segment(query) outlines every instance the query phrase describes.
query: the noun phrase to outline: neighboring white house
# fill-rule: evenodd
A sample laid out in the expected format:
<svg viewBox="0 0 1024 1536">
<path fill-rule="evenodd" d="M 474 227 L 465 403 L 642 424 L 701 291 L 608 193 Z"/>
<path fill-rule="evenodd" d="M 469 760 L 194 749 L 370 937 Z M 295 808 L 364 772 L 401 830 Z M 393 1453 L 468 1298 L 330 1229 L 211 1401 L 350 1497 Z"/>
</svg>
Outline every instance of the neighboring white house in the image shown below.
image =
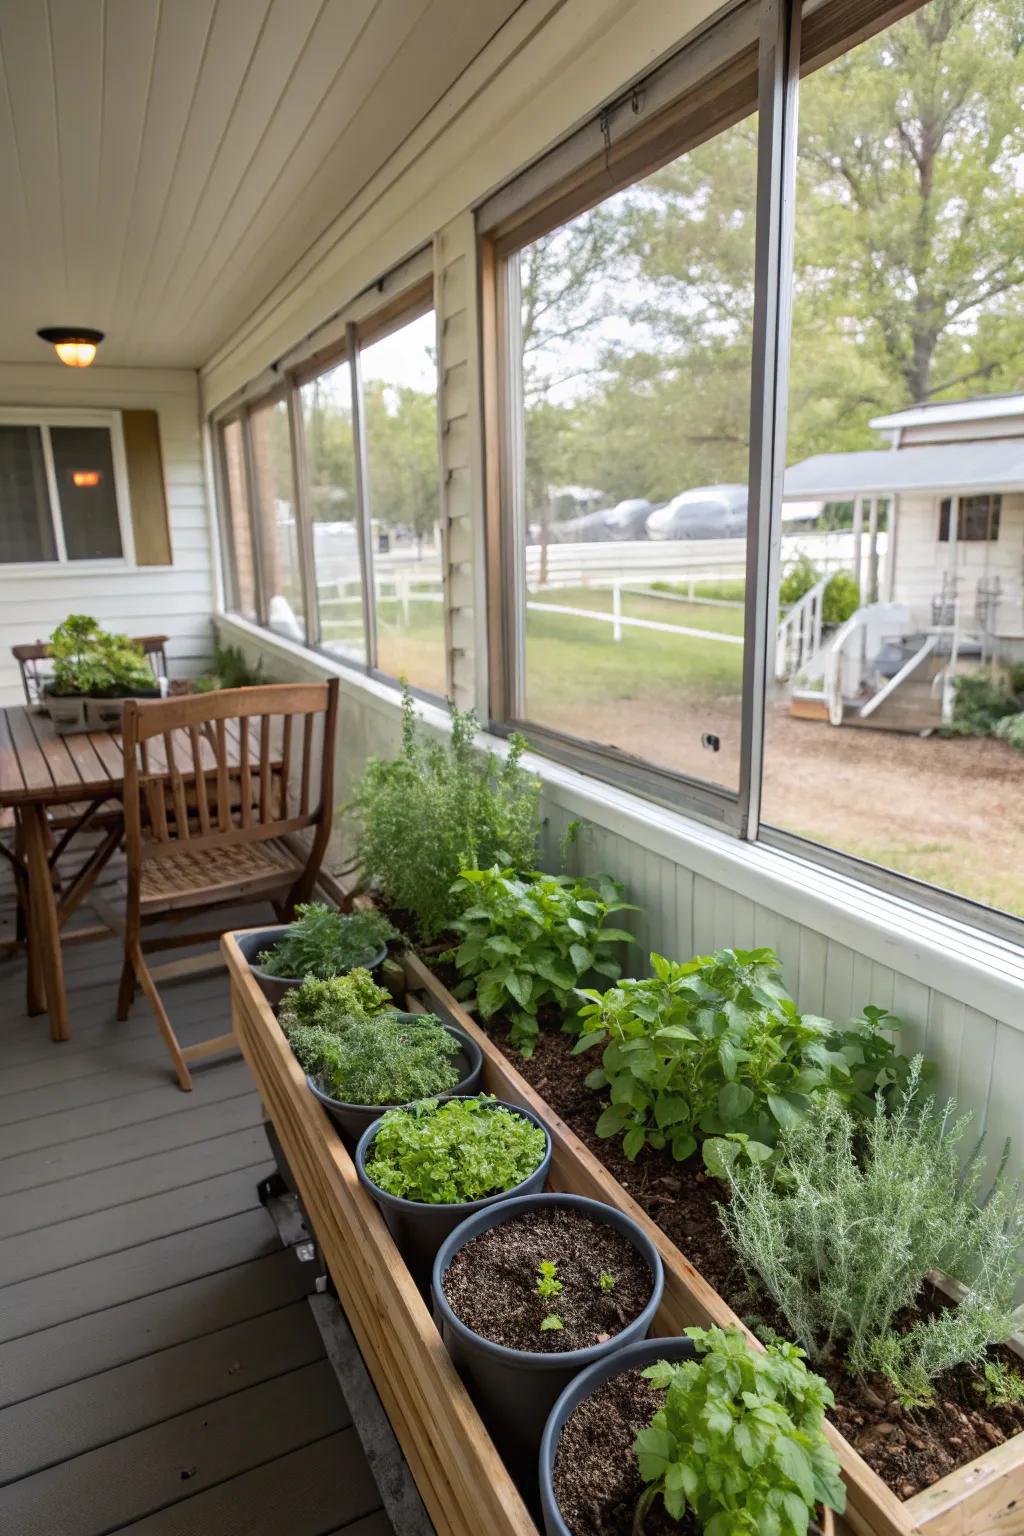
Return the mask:
<svg viewBox="0 0 1024 1536">
<path fill-rule="evenodd" d="M 863 595 L 906 606 L 917 631 L 951 624 L 953 598 L 957 598 L 960 633 L 982 637 L 987 654 L 1006 659 L 1024 659 L 1024 394 L 921 405 L 876 418 L 869 423 L 890 446 L 868 451 L 817 455 L 792 466 L 785 474 L 784 500 L 854 501 L 856 561 Z M 877 591 L 870 591 L 870 547 L 880 502 L 888 507 L 889 539 Z"/>
</svg>

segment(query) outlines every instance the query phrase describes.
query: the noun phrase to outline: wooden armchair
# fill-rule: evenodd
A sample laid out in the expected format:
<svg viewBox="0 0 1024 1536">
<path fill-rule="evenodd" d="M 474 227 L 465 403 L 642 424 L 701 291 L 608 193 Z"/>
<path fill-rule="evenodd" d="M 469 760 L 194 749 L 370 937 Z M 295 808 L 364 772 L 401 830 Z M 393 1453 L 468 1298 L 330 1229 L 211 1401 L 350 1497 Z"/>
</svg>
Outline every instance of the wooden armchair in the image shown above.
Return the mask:
<svg viewBox="0 0 1024 1536">
<path fill-rule="evenodd" d="M 252 898 L 271 900 L 279 917 L 290 916 L 295 904 L 310 898 L 332 826 L 333 765 L 338 703 L 337 679 L 326 683 L 268 685 L 158 701 L 127 701 L 123 719 L 124 797 L 127 873 L 123 922 L 105 911 L 106 920 L 123 933 L 125 954 L 118 1000 L 118 1019 L 127 1018 L 138 981 L 152 1006 L 182 1089 L 192 1088 L 188 1063 L 234 1047 L 232 1033 L 184 1047 L 179 1044 L 157 987 L 158 980 L 182 973 L 182 962 L 150 968 L 145 952 L 219 937 L 220 929 L 184 936 L 141 938 L 144 923 Z M 306 854 L 294 852 L 297 836 L 312 832 Z"/>
</svg>

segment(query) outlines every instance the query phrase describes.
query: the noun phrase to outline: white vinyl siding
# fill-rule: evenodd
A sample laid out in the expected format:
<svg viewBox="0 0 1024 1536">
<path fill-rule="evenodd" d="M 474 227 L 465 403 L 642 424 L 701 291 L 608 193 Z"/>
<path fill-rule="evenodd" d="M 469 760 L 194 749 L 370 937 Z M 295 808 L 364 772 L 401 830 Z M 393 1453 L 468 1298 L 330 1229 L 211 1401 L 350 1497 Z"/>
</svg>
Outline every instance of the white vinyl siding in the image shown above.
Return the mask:
<svg viewBox="0 0 1024 1536">
<path fill-rule="evenodd" d="M 931 623 L 931 601 L 941 594 L 943 573 L 950 570 L 950 543 L 939 541 L 941 495 L 900 496 L 897 515 L 894 601 L 909 605 L 915 623 L 923 626 Z M 980 578 L 1000 576 L 1005 591 L 1019 604 L 1019 593 L 1024 570 L 1024 493 L 1003 493 L 998 539 L 993 542 L 959 541 L 955 549 L 956 572 L 962 579 L 959 589 L 966 623 L 973 621 L 976 584 Z"/>
<path fill-rule="evenodd" d="M 107 627 L 130 634 L 167 633 L 169 670 L 172 676 L 194 676 L 206 666 L 213 651 L 211 614 L 216 604 L 196 374 L 183 370 L 94 369 L 71 377 L 63 367 L 44 365 L 0 365 L 0 406 L 45 409 L 155 410 L 158 414 L 167 493 L 173 561 L 170 567 L 125 567 L 92 573 L 73 565 L 26 570 L 10 567 L 0 573 L 0 705 L 23 700 L 19 671 L 10 646 L 44 639 L 71 612 L 89 613 Z"/>
</svg>

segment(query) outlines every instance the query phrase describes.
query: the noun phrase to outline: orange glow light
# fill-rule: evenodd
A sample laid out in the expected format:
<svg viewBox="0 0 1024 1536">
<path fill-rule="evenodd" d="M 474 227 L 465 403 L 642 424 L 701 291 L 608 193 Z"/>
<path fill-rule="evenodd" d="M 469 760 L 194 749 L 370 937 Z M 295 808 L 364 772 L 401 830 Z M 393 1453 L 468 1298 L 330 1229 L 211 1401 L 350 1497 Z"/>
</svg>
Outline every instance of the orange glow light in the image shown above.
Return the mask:
<svg viewBox="0 0 1024 1536">
<path fill-rule="evenodd" d="M 101 475 L 99 471 L 93 470 L 77 470 L 72 472 L 73 485 L 79 488 L 96 487 L 101 482 Z"/>
<path fill-rule="evenodd" d="M 55 344 L 55 350 L 60 360 L 68 366 L 81 368 L 88 367 L 93 361 L 96 355 L 97 348 L 95 344 L 89 341 L 69 340 Z"/>
</svg>

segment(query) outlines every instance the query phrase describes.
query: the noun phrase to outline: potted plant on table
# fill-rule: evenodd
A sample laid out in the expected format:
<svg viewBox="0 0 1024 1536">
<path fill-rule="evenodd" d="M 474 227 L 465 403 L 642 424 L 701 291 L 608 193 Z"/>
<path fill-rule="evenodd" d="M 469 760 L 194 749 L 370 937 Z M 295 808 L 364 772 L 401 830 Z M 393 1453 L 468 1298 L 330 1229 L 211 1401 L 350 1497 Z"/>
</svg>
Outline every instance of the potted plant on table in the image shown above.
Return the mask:
<svg viewBox="0 0 1024 1536">
<path fill-rule="evenodd" d="M 540 1193 L 503 1201 L 473 1213 L 454 1230 L 439 1249 L 433 1269 L 433 1303 L 444 1341 L 514 1475 L 533 1484 L 541 1433 L 546 1417 L 563 1389 L 582 1369 L 645 1337 L 661 1302 L 663 1268 L 655 1244 L 631 1217 L 598 1201 L 566 1193 Z"/>
<path fill-rule="evenodd" d="M 365 1131 L 356 1150 L 356 1169 L 361 1181 L 378 1205 L 408 1266 L 423 1290 L 429 1285 L 435 1253 L 448 1234 L 468 1216 L 511 1196 L 541 1191 L 546 1180 L 551 1160 L 551 1140 L 543 1124 L 528 1110 L 484 1096 L 424 1100 L 388 1111 Z"/>
<path fill-rule="evenodd" d="M 360 911 L 344 914 L 322 903 L 298 904 L 295 921 L 241 934 L 237 943 L 265 997 L 276 1006 L 290 989 L 299 988 L 308 977 L 326 980 L 358 968 L 373 972 L 386 960 L 388 944 L 399 936 L 388 919 L 373 911 Z"/>
<path fill-rule="evenodd" d="M 296 1058 L 305 1071 L 308 1088 L 324 1106 L 351 1151 L 365 1129 L 387 1109 L 420 1098 L 474 1093 L 479 1083 L 483 1055 L 474 1041 L 455 1025 L 443 1024 L 435 1015 L 404 1013 L 391 1008 L 389 994 L 374 983 L 368 971 L 357 969 L 347 975 L 321 980 L 310 976 L 302 986 L 287 993 L 281 1008 L 280 1022 Z"/>
<path fill-rule="evenodd" d="M 553 1408 L 544 1430 L 540 1458 L 541 1498 L 546 1536 L 668 1536 L 674 1532 L 721 1536 L 807 1536 L 819 1509 L 843 1512 L 846 1500 L 837 1455 L 824 1434 L 824 1414 L 833 1397 L 825 1382 L 804 1368 L 802 1351 L 788 1343 L 755 1352 L 738 1330 L 689 1328 L 685 1337 L 640 1341 L 592 1365 L 570 1383 Z"/>
<path fill-rule="evenodd" d="M 164 688 L 153 675 L 141 647 L 127 636 L 105 632 L 92 617 L 72 614 L 55 629 L 48 640 L 48 655 L 54 660 L 54 672 L 44 691 L 45 702 L 56 731 L 63 735 L 89 730 L 120 729 L 123 703 L 126 698 L 161 698 Z"/>
</svg>

